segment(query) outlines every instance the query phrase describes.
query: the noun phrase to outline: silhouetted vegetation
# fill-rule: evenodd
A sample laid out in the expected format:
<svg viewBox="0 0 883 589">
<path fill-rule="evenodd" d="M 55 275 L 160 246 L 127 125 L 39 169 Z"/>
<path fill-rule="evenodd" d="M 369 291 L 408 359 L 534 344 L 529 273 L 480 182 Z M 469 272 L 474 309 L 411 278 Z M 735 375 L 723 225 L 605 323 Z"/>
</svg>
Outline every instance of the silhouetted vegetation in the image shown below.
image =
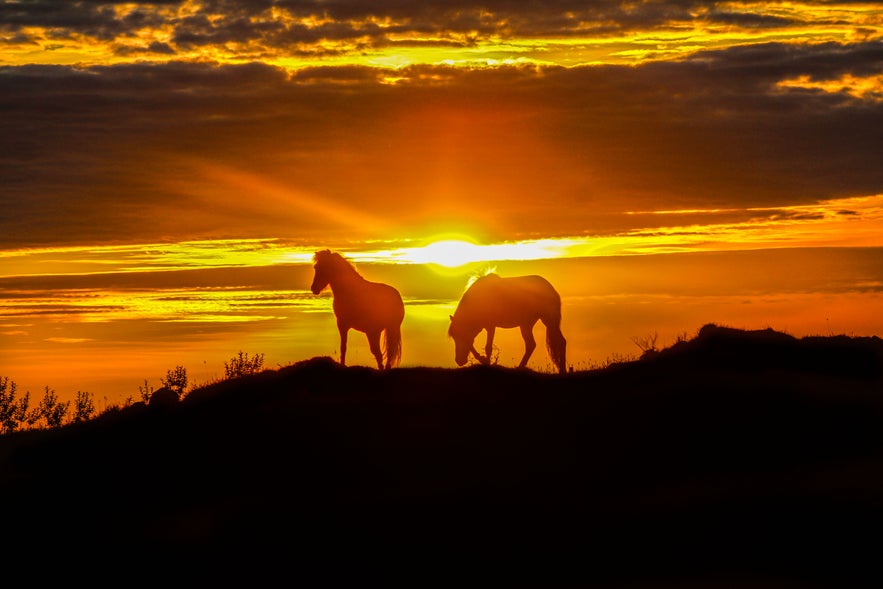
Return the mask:
<svg viewBox="0 0 883 589">
<path fill-rule="evenodd" d="M 143 384 L 138 387 L 140 399 L 145 404 L 149 402 L 150 398 L 154 391 L 154 387 L 150 385 L 148 379 L 144 379 Z"/>
<path fill-rule="evenodd" d="M 264 362 L 264 354 L 256 354 L 250 358 L 248 354 L 239 350 L 238 354 L 225 363 L 225 378 L 229 379 L 256 374 L 262 370 Z"/>
<path fill-rule="evenodd" d="M 73 401 L 61 402 L 55 390 L 45 387 L 43 396 L 35 408 L 30 409 L 30 391 L 18 396 L 17 384 L 7 376 L 0 376 L 0 435 L 24 429 L 39 429 L 56 428 L 68 424 L 81 423 L 95 418 L 97 413 L 93 393 L 78 390 Z M 186 367 L 180 365 L 168 370 L 161 380 L 163 388 L 156 391 L 146 378 L 138 388 L 140 402 L 146 406 L 152 402 L 168 406 L 172 399 L 176 402 L 185 396 L 188 385 L 188 377 Z M 225 378 L 229 379 L 258 374 L 263 368 L 265 356 L 261 353 L 251 356 L 241 351 L 225 363 Z M 130 396 L 123 403 L 107 406 L 102 413 L 117 413 L 134 405 L 135 401 Z M 160 399 L 153 398 L 155 393 L 159 393 Z"/>
<path fill-rule="evenodd" d="M 91 419 L 95 412 L 93 396 L 90 392 L 78 391 L 74 403 L 74 410 L 68 419 L 71 402 L 61 402 L 55 391 L 46 386 L 43 396 L 35 408 L 30 409 L 30 392 L 25 392 L 21 397 L 17 396 L 17 384 L 7 376 L 0 377 L 0 433 L 10 433 L 21 429 L 38 428 L 55 428 L 67 423 L 77 423 Z"/>
<path fill-rule="evenodd" d="M 177 393 L 179 398 L 183 396 L 186 390 L 188 383 L 188 378 L 186 368 L 179 365 L 172 369 L 168 370 L 166 376 L 162 380 L 163 386 Z"/>
<path fill-rule="evenodd" d="M 72 423 L 77 423 L 91 419 L 95 412 L 95 405 L 91 393 L 78 391 L 74 402 L 74 408 L 72 418 Z"/>
<path fill-rule="evenodd" d="M 6 558 L 50 540 L 58 554 L 95 556 L 138 571 L 217 582 L 239 573 L 258 585 L 282 578 L 304 585 L 405 584 L 410 586 L 775 587 L 880 586 L 876 535 L 883 524 L 883 344 L 879 338 L 828 337 L 798 338 L 770 330 L 748 332 L 707 325 L 692 339 L 685 338 L 645 359 L 612 363 L 598 370 L 553 375 L 481 364 L 460 369 L 343 367 L 330 358 L 317 358 L 195 388 L 171 409 L 136 404 L 70 427 L 13 433 L 0 438 L 0 493 L 9 507 L 3 520 L 16 539 Z M 62 499 L 67 506 L 94 506 L 82 523 L 60 518 L 55 507 Z"/>
<path fill-rule="evenodd" d="M 642 337 L 638 336 L 633 336 L 631 340 L 641 351 L 641 356 L 643 357 L 654 354 L 659 351 L 657 345 L 658 333 L 655 332 L 647 336 Z"/>
<path fill-rule="evenodd" d="M 29 414 L 29 403 L 30 395 L 28 391 L 21 397 L 17 397 L 17 386 L 15 382 L 10 380 L 8 376 L 0 377 L 0 428 L 3 433 L 14 431 L 20 427 L 26 421 Z"/>
<path fill-rule="evenodd" d="M 59 427 L 63 423 L 64 419 L 67 414 L 70 402 L 60 402 L 55 391 L 46 386 L 44 395 L 37 407 L 32 419 L 29 419 L 30 424 L 42 419 L 46 427 Z"/>
</svg>

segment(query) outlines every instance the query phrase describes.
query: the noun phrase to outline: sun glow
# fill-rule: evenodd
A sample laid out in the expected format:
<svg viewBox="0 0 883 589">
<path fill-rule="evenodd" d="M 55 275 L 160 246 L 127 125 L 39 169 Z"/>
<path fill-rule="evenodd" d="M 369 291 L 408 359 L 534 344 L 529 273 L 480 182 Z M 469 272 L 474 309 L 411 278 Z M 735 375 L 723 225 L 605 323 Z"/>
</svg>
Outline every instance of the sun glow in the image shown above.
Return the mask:
<svg viewBox="0 0 883 589">
<path fill-rule="evenodd" d="M 446 267 L 456 267 L 484 260 L 485 256 L 480 245 L 460 240 L 442 240 L 424 246 L 410 249 L 403 257 L 412 263 L 425 264 L 434 264 Z"/>
<path fill-rule="evenodd" d="M 61 275 L 136 274 L 202 269 L 268 267 L 284 264 L 311 264 L 314 251 L 327 247 L 338 250 L 356 263 L 429 265 L 441 269 L 457 269 L 471 264 L 568 258 L 702 251 L 724 251 L 786 247 L 880 247 L 883 224 L 883 194 L 824 201 L 810 205 L 769 208 L 696 209 L 625 211 L 624 216 L 649 219 L 630 231 L 608 234 L 586 235 L 483 244 L 462 233 L 442 233 L 424 240 L 366 242 L 346 244 L 310 244 L 278 238 L 231 239 L 143 244 L 80 246 L 0 251 L 0 278 Z M 670 218 L 670 222 L 657 223 L 651 219 L 661 217 Z"/>
<path fill-rule="evenodd" d="M 506 260 L 519 260 L 523 261 L 556 258 L 566 256 L 568 251 L 574 244 L 574 239 L 556 239 L 532 240 L 484 245 L 458 238 L 433 239 L 425 245 L 359 253 L 354 253 L 350 257 L 357 261 L 366 262 L 415 264 L 424 264 L 447 268 L 457 268 L 470 264 L 492 262 Z"/>
</svg>

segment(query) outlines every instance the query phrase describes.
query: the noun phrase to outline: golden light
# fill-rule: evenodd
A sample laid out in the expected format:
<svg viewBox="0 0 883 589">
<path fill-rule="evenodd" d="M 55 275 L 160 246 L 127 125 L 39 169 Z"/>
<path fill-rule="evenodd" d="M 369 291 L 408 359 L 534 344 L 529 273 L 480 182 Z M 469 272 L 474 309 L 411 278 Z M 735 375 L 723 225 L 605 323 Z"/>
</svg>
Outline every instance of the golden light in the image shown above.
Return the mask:
<svg viewBox="0 0 883 589">
<path fill-rule="evenodd" d="M 860 77 L 849 74 L 845 74 L 839 78 L 828 80 L 814 80 L 805 75 L 779 82 L 777 86 L 784 89 L 815 90 L 831 94 L 843 93 L 858 99 L 873 102 L 883 102 L 883 75 L 872 75 Z"/>
<path fill-rule="evenodd" d="M 470 263 L 484 260 L 481 246 L 461 240 L 442 240 L 420 247 L 410 249 L 406 256 L 410 262 L 421 264 L 434 264 L 446 267 L 457 267 Z"/>
<path fill-rule="evenodd" d="M 458 238 L 446 238 L 432 241 L 425 246 L 409 247 L 373 253 L 370 257 L 376 261 L 434 265 L 445 268 L 455 268 L 475 263 L 482 263 L 509 260 L 535 260 L 555 258 L 566 255 L 566 250 L 573 245 L 573 240 L 565 239 L 552 239 L 524 241 L 483 245 Z"/>
</svg>

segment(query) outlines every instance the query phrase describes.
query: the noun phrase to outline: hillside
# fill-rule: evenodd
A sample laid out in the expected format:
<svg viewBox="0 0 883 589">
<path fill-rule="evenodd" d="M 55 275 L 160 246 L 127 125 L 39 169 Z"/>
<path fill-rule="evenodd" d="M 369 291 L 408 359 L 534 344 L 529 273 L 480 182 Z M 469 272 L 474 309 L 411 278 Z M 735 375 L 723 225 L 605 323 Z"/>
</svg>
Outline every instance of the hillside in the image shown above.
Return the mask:
<svg viewBox="0 0 883 589">
<path fill-rule="evenodd" d="M 197 581 L 281 579 L 287 584 L 332 585 L 345 581 L 409 584 L 652 587 L 804 587 L 878 585 L 883 576 L 877 568 L 883 519 L 883 341 L 877 338 L 825 337 L 799 339 L 770 330 L 747 332 L 708 325 L 692 340 L 601 370 L 555 375 L 495 367 L 403 368 L 384 373 L 361 367 L 341 368 L 328 358 L 315 358 L 287 367 L 194 390 L 175 407 L 137 406 L 55 430 L 21 433 L 0 437 L 0 489 L 11 546 L 5 557 L 38 551 L 90 564 L 90 575 L 111 563 L 129 563 L 142 573 Z"/>
</svg>

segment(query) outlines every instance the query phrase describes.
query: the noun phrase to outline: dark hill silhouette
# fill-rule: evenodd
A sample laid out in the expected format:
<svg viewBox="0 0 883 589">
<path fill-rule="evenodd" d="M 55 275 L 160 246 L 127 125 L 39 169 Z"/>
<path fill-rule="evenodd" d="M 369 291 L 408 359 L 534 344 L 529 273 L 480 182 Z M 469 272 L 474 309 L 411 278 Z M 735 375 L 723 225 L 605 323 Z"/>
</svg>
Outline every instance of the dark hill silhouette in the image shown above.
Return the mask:
<svg viewBox="0 0 883 589">
<path fill-rule="evenodd" d="M 127 564 L 139 575 L 183 581 L 277 580 L 291 585 L 402 584 L 413 586 L 796 587 L 880 586 L 879 539 L 883 523 L 883 342 L 877 338 L 827 337 L 799 339 L 770 330 L 749 332 L 706 325 L 694 339 L 607 369 L 559 375 L 496 367 L 374 369 L 338 366 L 331 358 L 315 358 L 287 367 L 196 389 L 175 405 L 141 405 L 55 430 L 17 433 L 0 438 L 0 494 L 6 507 L 3 520 L 15 548 L 3 556 L 42 550 L 57 558 L 100 559 L 98 573 L 115 564 Z"/>
</svg>

